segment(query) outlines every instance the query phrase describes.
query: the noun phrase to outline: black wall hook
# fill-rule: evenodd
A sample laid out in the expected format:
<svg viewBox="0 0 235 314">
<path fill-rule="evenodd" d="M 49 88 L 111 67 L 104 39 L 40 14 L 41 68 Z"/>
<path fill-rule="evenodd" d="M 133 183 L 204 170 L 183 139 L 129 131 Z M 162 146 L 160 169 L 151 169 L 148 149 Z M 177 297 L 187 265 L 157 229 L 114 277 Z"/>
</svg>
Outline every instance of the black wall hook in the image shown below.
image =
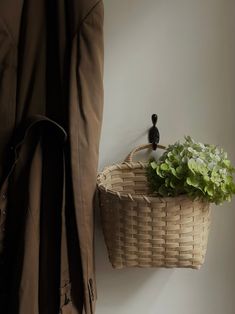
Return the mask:
<svg viewBox="0 0 235 314">
<path fill-rule="evenodd" d="M 156 150 L 160 139 L 160 134 L 158 128 L 156 126 L 158 120 L 158 116 L 157 114 L 153 114 L 151 118 L 152 118 L 152 120 L 153 126 L 149 129 L 148 138 L 149 143 L 152 143 L 153 150 Z"/>
</svg>

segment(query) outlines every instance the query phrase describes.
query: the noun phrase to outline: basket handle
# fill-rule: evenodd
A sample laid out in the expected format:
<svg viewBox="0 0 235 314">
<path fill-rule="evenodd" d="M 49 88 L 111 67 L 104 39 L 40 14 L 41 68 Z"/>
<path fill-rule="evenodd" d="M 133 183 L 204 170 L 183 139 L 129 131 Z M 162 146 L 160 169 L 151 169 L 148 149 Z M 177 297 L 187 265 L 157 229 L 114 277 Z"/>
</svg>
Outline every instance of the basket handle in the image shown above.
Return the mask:
<svg viewBox="0 0 235 314">
<path fill-rule="evenodd" d="M 126 157 L 123 162 L 132 162 L 133 160 L 134 155 L 139 151 L 146 149 L 147 149 L 151 148 L 152 150 L 152 143 L 148 144 L 141 145 L 133 149 Z M 159 145 L 158 143 L 157 148 L 164 149 L 166 149 L 166 147 L 162 145 Z"/>
</svg>

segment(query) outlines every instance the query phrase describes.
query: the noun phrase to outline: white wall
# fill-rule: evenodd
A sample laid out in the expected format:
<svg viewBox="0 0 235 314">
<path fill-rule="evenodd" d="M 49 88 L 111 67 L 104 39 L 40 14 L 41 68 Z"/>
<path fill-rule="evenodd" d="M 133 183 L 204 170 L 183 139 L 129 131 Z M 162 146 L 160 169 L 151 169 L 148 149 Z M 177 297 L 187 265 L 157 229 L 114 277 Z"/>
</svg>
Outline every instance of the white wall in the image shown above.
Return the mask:
<svg viewBox="0 0 235 314">
<path fill-rule="evenodd" d="M 102 134 L 100 146 L 100 170 L 106 165 L 123 159 L 134 146 L 147 142 L 147 131 L 151 124 L 151 113 L 159 114 L 159 126 L 162 144 L 172 143 L 188 134 L 193 136 L 196 140 L 218 144 L 225 148 L 235 164 L 235 85 L 235 0 L 104 0 L 105 6 L 105 102 Z M 113 270 L 109 264 L 100 226 L 99 217 L 97 222 L 96 251 L 96 262 L 98 293 L 97 314 L 235 314 L 235 208 L 234 202 L 220 207 L 214 207 L 212 228 L 210 235 L 206 262 L 200 271 L 184 269 L 135 269 Z"/>
</svg>

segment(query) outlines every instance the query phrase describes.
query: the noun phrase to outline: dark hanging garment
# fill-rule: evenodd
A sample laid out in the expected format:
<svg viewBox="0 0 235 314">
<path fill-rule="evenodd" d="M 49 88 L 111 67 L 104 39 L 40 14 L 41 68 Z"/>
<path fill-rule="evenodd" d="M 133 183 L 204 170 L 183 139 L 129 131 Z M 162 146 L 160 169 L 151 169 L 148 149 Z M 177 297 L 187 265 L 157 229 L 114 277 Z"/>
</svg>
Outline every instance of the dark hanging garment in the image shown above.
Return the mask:
<svg viewBox="0 0 235 314">
<path fill-rule="evenodd" d="M 103 102 L 103 2 L 95 0 L 50 0 L 0 0 L 0 7 L 0 312 L 6 314 L 93 314 L 96 297 L 93 238 L 94 233 L 93 216 L 100 134 L 102 122 Z"/>
</svg>

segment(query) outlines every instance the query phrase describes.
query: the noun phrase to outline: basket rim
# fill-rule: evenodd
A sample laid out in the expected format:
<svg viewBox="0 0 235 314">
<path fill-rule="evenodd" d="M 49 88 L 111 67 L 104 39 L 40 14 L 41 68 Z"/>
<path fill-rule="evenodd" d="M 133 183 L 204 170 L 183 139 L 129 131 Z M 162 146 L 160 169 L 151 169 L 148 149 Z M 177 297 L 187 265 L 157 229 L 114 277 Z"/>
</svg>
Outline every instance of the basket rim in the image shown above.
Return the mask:
<svg viewBox="0 0 235 314">
<path fill-rule="evenodd" d="M 137 195 L 129 193 L 121 193 L 105 187 L 103 183 L 103 179 L 105 179 L 106 174 L 110 172 L 111 171 L 118 169 L 118 170 L 127 169 L 138 169 L 145 168 L 148 164 L 148 162 L 139 161 L 133 162 L 125 162 L 127 161 L 120 163 L 115 163 L 111 165 L 104 167 L 103 170 L 98 173 L 97 178 L 97 188 L 101 191 L 105 192 L 113 196 L 115 196 L 122 200 L 143 201 L 147 201 L 148 203 L 155 202 L 166 203 L 188 201 L 200 203 L 206 203 L 210 204 L 211 203 L 199 197 L 195 198 L 193 198 L 186 194 L 184 194 L 176 196 L 169 197 L 158 196 L 139 194 Z"/>
</svg>

